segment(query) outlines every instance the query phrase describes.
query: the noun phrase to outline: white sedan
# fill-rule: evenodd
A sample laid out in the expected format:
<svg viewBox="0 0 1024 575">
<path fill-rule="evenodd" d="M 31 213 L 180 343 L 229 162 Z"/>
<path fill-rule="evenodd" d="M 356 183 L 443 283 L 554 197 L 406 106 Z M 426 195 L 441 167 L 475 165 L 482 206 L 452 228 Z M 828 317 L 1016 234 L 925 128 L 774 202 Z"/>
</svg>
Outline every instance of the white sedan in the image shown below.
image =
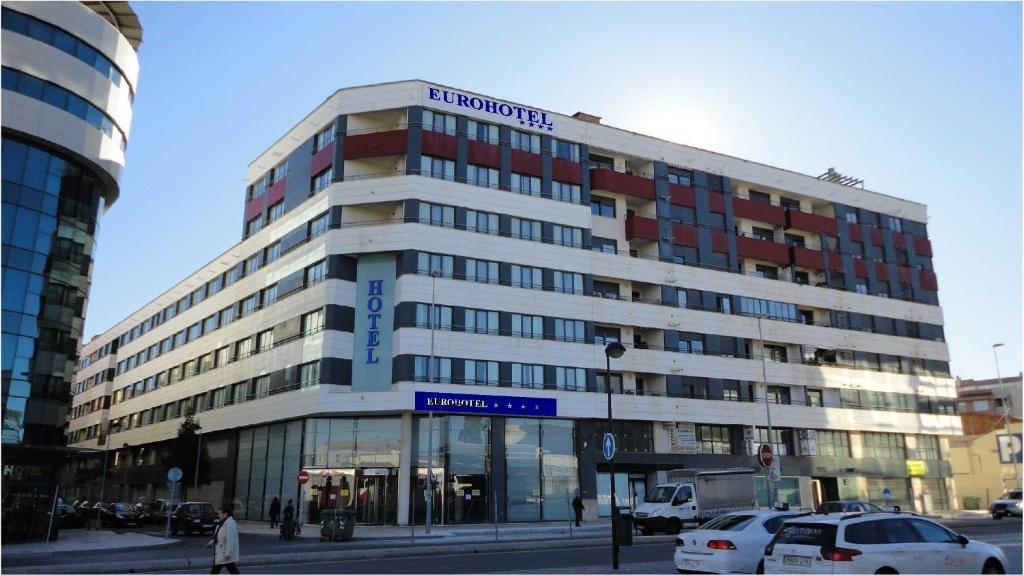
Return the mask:
<svg viewBox="0 0 1024 575">
<path fill-rule="evenodd" d="M 756 573 L 759 569 L 763 551 L 785 520 L 807 515 L 799 512 L 750 510 L 723 515 L 706 523 L 698 529 L 682 533 L 677 536 L 674 562 L 679 573 Z"/>
</svg>

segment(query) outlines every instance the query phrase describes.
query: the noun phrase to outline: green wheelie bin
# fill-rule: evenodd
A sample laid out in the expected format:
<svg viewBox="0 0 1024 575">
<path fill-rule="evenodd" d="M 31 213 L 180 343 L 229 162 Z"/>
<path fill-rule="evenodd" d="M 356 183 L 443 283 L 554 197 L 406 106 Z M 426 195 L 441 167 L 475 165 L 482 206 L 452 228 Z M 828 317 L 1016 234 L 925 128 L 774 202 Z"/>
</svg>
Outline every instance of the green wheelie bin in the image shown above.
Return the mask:
<svg viewBox="0 0 1024 575">
<path fill-rule="evenodd" d="M 355 511 L 347 509 L 324 509 L 320 511 L 321 528 L 320 541 L 341 541 L 350 540 L 353 536 L 355 520 Z"/>
</svg>

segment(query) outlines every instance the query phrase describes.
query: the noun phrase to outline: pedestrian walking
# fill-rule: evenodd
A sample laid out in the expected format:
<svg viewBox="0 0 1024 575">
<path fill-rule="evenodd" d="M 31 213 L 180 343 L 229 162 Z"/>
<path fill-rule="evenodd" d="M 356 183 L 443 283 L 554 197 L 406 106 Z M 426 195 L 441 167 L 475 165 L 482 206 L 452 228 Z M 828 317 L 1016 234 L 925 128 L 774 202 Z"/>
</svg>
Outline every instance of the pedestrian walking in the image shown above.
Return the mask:
<svg viewBox="0 0 1024 575">
<path fill-rule="evenodd" d="M 283 521 L 290 521 L 294 520 L 294 511 L 293 500 L 289 499 L 284 510 Z"/>
<path fill-rule="evenodd" d="M 585 508 L 583 503 L 578 493 L 574 498 L 571 503 L 575 516 L 575 523 L 576 527 L 580 527 L 582 519 L 583 512 Z"/>
<path fill-rule="evenodd" d="M 269 507 L 269 513 L 271 524 L 271 530 L 277 527 L 281 508 L 279 499 L 276 495 L 272 500 Z"/>
<path fill-rule="evenodd" d="M 212 540 L 207 543 L 207 548 L 215 547 L 215 554 L 211 573 L 215 574 L 220 572 L 222 568 L 226 568 L 229 573 L 235 574 L 239 573 L 236 563 L 240 557 L 238 534 L 236 522 L 233 518 L 231 509 L 227 506 L 222 506 L 218 513 L 220 520 Z"/>
</svg>

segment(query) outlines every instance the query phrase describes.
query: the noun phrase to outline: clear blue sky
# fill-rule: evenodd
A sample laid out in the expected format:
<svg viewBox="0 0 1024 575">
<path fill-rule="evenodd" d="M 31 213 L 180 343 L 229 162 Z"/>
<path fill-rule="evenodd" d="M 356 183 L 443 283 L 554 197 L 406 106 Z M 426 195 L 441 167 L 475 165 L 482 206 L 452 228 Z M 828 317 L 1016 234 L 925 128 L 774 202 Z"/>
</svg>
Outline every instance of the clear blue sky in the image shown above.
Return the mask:
<svg viewBox="0 0 1024 575">
<path fill-rule="evenodd" d="M 417 77 L 568 114 L 581 110 L 604 117 L 604 123 L 814 175 L 831 166 L 865 180 L 868 189 L 926 203 L 954 374 L 969 377 L 995 376 L 990 344 L 1006 342 L 1000 358 L 1004 375 L 1021 369 L 1021 8 L 1019 4 L 835 4 L 409 4 L 135 3 L 145 31 L 135 112 L 121 198 L 102 220 L 86 330 L 87 338 L 107 329 L 239 240 L 246 165 L 337 88 Z"/>
</svg>

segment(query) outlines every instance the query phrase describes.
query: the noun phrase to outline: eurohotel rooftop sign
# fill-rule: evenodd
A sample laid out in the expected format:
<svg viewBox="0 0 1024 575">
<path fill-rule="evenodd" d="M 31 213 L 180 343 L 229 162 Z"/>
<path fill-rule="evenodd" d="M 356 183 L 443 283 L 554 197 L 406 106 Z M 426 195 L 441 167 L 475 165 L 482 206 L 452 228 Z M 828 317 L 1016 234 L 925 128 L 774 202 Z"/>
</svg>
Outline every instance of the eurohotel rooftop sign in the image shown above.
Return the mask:
<svg viewBox="0 0 1024 575">
<path fill-rule="evenodd" d="M 519 126 L 550 132 L 554 130 L 554 125 L 546 112 L 498 101 L 483 97 L 465 94 L 457 91 L 429 86 L 426 89 L 427 100 L 449 104 L 456 108 L 466 108 L 501 117 L 513 123 L 518 122 Z"/>
</svg>

